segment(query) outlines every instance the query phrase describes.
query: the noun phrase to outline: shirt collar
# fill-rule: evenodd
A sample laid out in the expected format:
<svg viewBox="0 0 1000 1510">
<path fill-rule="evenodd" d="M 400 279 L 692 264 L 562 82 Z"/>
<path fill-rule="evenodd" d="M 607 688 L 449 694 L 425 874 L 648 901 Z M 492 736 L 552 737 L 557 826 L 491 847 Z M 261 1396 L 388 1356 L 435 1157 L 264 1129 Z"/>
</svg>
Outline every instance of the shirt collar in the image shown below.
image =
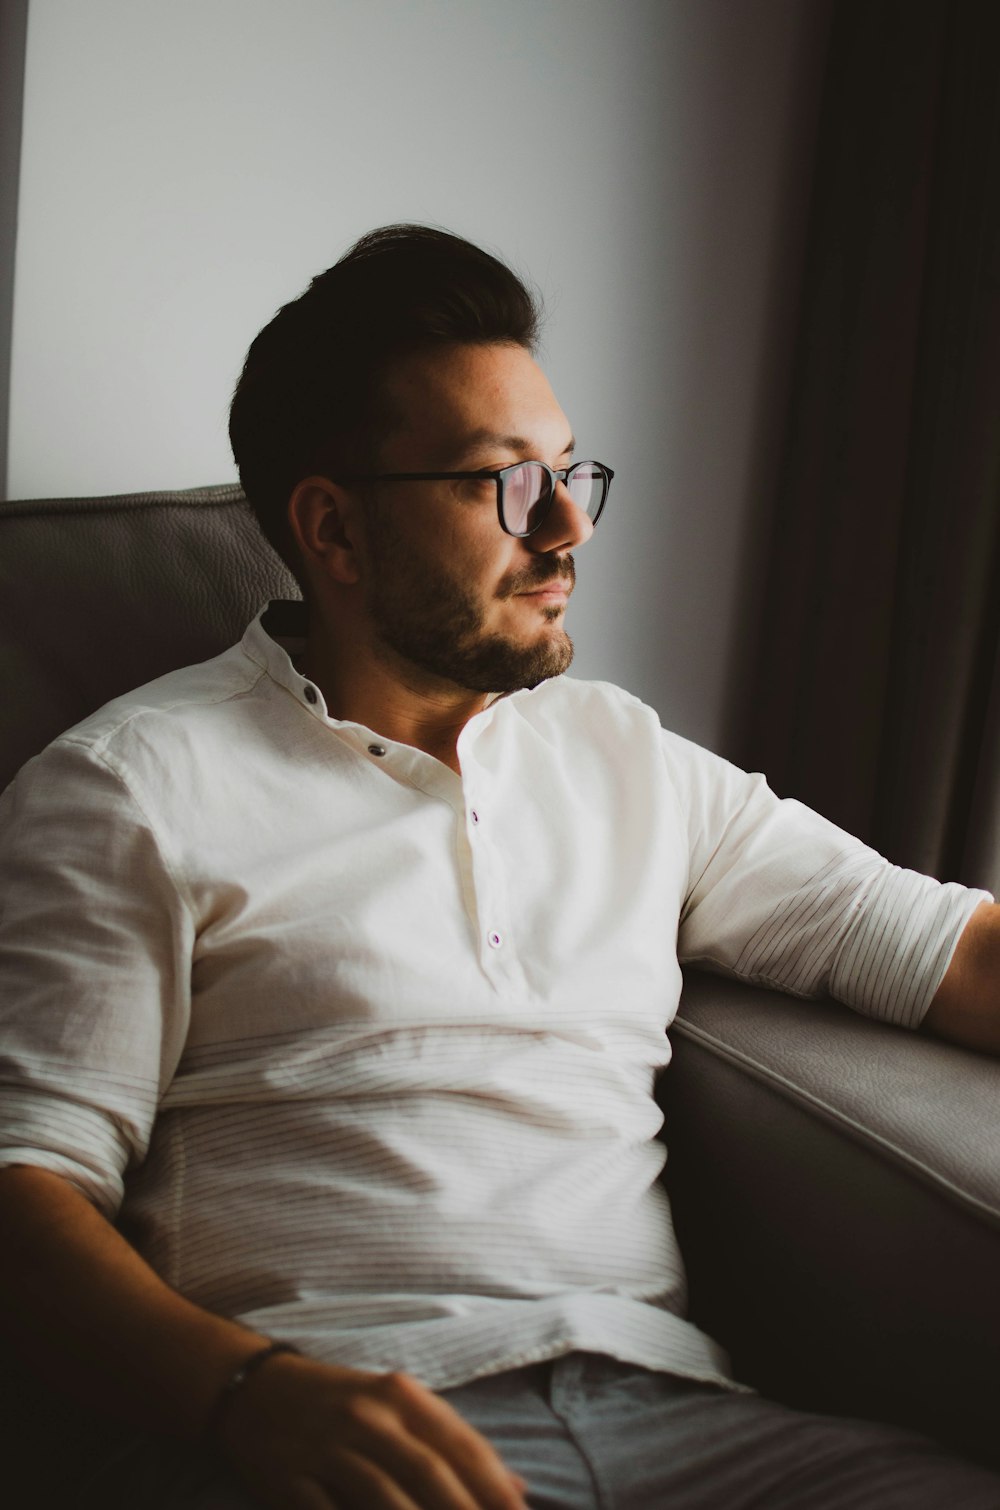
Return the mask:
<svg viewBox="0 0 1000 1510">
<path fill-rule="evenodd" d="M 299 672 L 294 661 L 304 653 L 307 629 L 307 608 L 303 600 L 272 600 L 260 612 L 248 627 L 240 643 L 244 652 L 278 684 L 290 692 L 295 699 L 323 722 L 343 728 L 363 728 L 348 721 L 342 721 L 330 716 L 321 689 Z M 497 694 L 485 708 L 465 726 L 470 732 L 487 724 L 498 705 L 529 694 L 529 688 L 512 694 Z"/>
<path fill-rule="evenodd" d="M 299 702 L 303 702 L 325 718 L 327 714 L 320 690 L 297 670 L 293 660 L 304 651 L 307 625 L 306 604 L 300 600 L 274 600 L 266 605 L 248 627 L 241 641 L 242 649 L 257 665 L 261 666 L 276 683 L 291 692 Z M 313 688 L 317 701 L 305 695 L 308 687 Z"/>
</svg>

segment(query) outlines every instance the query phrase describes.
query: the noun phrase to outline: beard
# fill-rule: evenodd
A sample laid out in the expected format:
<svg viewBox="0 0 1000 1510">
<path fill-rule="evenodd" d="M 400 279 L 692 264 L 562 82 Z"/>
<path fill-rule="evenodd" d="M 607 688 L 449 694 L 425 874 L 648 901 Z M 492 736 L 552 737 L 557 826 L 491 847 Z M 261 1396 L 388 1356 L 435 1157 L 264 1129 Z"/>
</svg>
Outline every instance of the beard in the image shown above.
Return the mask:
<svg viewBox="0 0 1000 1510">
<path fill-rule="evenodd" d="M 419 561 L 390 531 L 380 527 L 375 541 L 376 567 L 369 590 L 368 607 L 379 641 L 387 651 L 429 674 L 468 690 L 485 693 L 506 693 L 532 687 L 567 670 L 573 658 L 573 642 L 561 626 L 528 646 L 483 629 L 487 613 L 459 581 L 443 568 Z M 560 578 L 572 586 L 576 575 L 572 556 L 537 557 L 524 571 L 510 574 L 499 586 L 495 596 L 502 600 Z M 553 624 L 563 612 L 562 606 L 548 605 L 539 612 Z"/>
</svg>

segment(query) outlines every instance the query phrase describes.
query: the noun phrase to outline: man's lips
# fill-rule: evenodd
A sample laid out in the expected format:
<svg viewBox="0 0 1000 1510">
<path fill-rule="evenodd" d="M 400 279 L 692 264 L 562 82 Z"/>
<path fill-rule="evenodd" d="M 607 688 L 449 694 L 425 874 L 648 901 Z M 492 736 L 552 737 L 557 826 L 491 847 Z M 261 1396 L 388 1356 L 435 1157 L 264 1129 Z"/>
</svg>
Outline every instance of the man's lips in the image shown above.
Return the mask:
<svg viewBox="0 0 1000 1510">
<path fill-rule="evenodd" d="M 522 572 L 512 576 L 497 594 L 503 598 L 530 597 L 541 603 L 564 603 L 572 592 L 575 584 L 575 569 L 572 557 L 567 555 L 560 563 L 537 561 Z M 545 577 L 546 566 L 550 575 Z"/>
<path fill-rule="evenodd" d="M 562 599 L 568 598 L 571 590 L 571 584 L 562 579 L 557 579 L 533 588 L 524 590 L 517 595 L 543 598 Z"/>
<path fill-rule="evenodd" d="M 517 594 L 541 608 L 563 609 L 567 606 L 569 594 L 572 590 L 572 585 L 564 580 L 560 579 L 529 589 L 524 590 Z"/>
</svg>

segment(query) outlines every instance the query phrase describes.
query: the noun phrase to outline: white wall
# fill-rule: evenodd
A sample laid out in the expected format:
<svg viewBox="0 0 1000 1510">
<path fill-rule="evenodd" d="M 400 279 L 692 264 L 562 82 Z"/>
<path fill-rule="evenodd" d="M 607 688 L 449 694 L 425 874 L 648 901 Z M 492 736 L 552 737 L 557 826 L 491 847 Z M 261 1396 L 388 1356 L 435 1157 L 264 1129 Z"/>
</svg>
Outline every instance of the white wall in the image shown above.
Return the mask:
<svg viewBox="0 0 1000 1510">
<path fill-rule="evenodd" d="M 27 497 L 149 489 L 227 480 L 235 474 L 225 439 L 226 403 L 250 338 L 275 310 L 367 228 L 395 219 L 437 222 L 491 246 L 540 284 L 550 311 L 543 359 L 583 447 L 618 472 L 606 520 L 579 559 L 580 583 L 571 614 L 579 674 L 615 678 L 651 700 L 675 728 L 718 749 L 726 746 L 756 610 L 754 585 L 787 370 L 788 296 L 794 302 L 826 0 L 269 0 L 30 0 L 13 334 L 8 496 Z"/>
</svg>

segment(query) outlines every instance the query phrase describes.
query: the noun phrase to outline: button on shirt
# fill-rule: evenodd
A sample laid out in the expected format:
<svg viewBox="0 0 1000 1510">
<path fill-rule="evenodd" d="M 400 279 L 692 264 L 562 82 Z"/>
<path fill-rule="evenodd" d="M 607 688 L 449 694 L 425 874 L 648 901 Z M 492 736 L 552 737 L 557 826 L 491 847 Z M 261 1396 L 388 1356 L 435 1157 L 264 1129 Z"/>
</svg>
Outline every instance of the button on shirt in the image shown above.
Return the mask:
<svg viewBox="0 0 1000 1510">
<path fill-rule="evenodd" d="M 328 715 L 322 696 L 257 620 L 235 649 L 111 703 L 32 760 L 3 798 L 1 1162 L 37 1164 L 66 1176 L 122 1227 L 158 1273 L 193 1301 L 343 1366 L 407 1369 L 437 1388 L 577 1348 L 719 1382 L 728 1379 L 725 1356 L 684 1318 L 684 1276 L 661 1183 L 660 1113 L 652 1095 L 682 983 L 677 955 L 809 997 L 832 993 L 861 1011 L 913 1026 L 927 1007 L 980 894 L 901 871 L 796 802 L 779 802 L 762 782 L 661 728 L 652 711 L 618 688 L 561 678 L 498 700 L 468 723 L 459 740 L 461 776 L 421 751 Z"/>
</svg>

